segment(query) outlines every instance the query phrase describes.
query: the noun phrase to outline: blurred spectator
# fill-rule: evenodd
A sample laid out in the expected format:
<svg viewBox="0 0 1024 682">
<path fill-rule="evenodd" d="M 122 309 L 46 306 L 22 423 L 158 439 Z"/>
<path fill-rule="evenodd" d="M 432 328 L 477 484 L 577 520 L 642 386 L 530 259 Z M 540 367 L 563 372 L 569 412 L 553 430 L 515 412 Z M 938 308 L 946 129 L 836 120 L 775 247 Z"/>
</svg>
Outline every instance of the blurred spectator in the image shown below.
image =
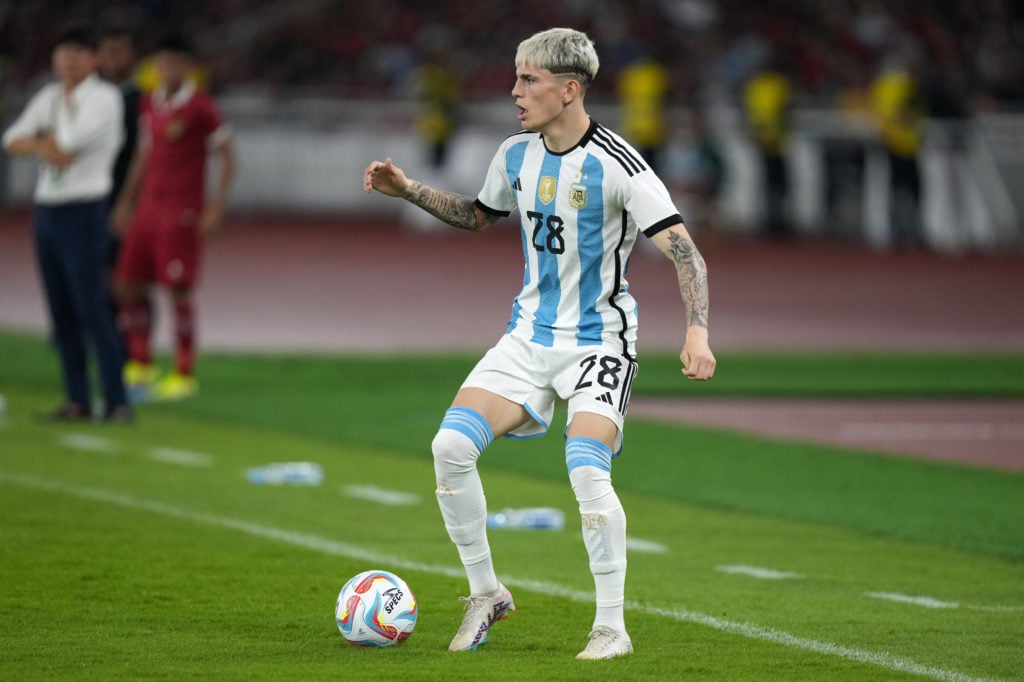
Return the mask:
<svg viewBox="0 0 1024 682">
<path fill-rule="evenodd" d="M 762 183 L 764 206 L 762 225 L 763 233 L 776 237 L 788 235 L 790 231 L 787 210 L 789 187 L 786 152 L 789 130 L 789 115 L 791 91 L 790 80 L 781 70 L 773 65 L 767 65 L 755 73 L 745 86 L 743 102 L 747 122 L 761 161 Z"/>
<path fill-rule="evenodd" d="M 679 191 L 685 221 L 698 242 L 704 245 L 714 240 L 719 226 L 719 201 L 726 177 L 726 170 L 723 155 L 714 137 L 708 129 L 705 117 L 698 111 L 694 111 L 685 118 L 683 144 L 680 153 L 671 156 L 666 175 L 674 189 Z"/>
<path fill-rule="evenodd" d="M 656 173 L 660 170 L 661 153 L 667 139 L 666 102 L 671 83 L 669 71 L 661 62 L 644 53 L 628 65 L 619 73 L 618 88 L 622 110 L 622 128 L 624 137 L 632 143 Z"/>
<path fill-rule="evenodd" d="M 417 124 L 420 135 L 427 144 L 430 165 L 436 169 L 443 169 L 446 165 L 449 143 L 456 127 L 456 109 L 460 93 L 457 76 L 449 66 L 450 52 L 446 46 L 451 37 L 446 30 L 436 26 L 433 32 L 423 32 L 420 51 L 425 55 L 423 61 L 413 72 L 414 86 L 420 106 Z"/>
<path fill-rule="evenodd" d="M 112 209 L 124 183 L 137 143 L 140 90 L 134 78 L 137 55 L 134 35 L 128 28 L 116 26 L 109 26 L 100 31 L 97 46 L 97 70 L 101 78 L 119 87 L 123 98 L 124 114 L 124 138 L 114 164 L 111 192 L 108 196 L 108 208 Z M 116 318 L 118 306 L 113 290 L 113 279 L 121 242 L 115 230 L 111 229 L 107 259 L 107 276 L 111 309 Z"/>
<path fill-rule="evenodd" d="M 918 155 L 922 143 L 925 112 L 917 81 L 911 66 L 912 58 L 905 49 L 901 49 L 874 80 L 871 87 L 872 107 L 882 144 L 888 157 L 890 173 L 890 226 L 893 244 L 899 247 L 916 247 L 924 245 L 920 213 L 921 189 Z"/>
<path fill-rule="evenodd" d="M 895 35 L 909 35 L 922 45 L 938 78 L 946 78 L 946 65 L 960 63 L 966 95 L 982 108 L 1021 109 L 1024 105 L 1024 3 L 1008 0 L 922 0 L 918 2 L 870 0 L 766 0 L 752 4 L 743 0 L 653 0 L 641 4 L 623 0 L 595 0 L 586 4 L 522 0 L 514 5 L 456 0 L 440 4 L 419 0 L 393 0 L 383 5 L 327 0 L 295 2 L 284 0 L 230 0 L 129 3 L 118 4 L 99 0 L 35 0 L 8 4 L 0 16 L 0 56 L 10 65 L 0 77 L 15 87 L 26 87 L 47 68 L 48 54 L 40 46 L 52 41 L 52 25 L 84 12 L 99 15 L 114 11 L 133 17 L 141 35 L 153 35 L 169 23 L 171 13 L 187 18 L 199 45 L 216 45 L 216 58 L 209 63 L 211 83 L 314 89 L 319 94 L 359 98 L 392 94 L 399 82 L 406 82 L 416 62 L 410 58 L 423 34 L 442 24 L 449 33 L 450 65 L 468 99 L 506 95 L 510 76 L 502 57 L 515 48 L 508 36 L 555 25 L 573 25 L 593 35 L 612 76 L 628 64 L 631 52 L 622 46 L 639 45 L 675 74 L 699 65 L 700 90 L 721 90 L 733 97 L 771 50 L 795 67 L 791 75 L 794 97 L 832 99 L 844 65 L 858 61 L 872 70 Z M 592 95 L 613 96 L 615 77 L 597 85 Z"/>
</svg>

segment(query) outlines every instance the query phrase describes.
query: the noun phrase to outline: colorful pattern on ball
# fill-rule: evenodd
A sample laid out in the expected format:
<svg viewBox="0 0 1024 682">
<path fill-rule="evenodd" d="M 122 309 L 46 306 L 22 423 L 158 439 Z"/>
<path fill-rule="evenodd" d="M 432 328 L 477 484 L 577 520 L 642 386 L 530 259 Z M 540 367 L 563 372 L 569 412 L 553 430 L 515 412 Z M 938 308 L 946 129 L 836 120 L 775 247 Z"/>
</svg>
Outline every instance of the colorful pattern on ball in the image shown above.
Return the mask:
<svg viewBox="0 0 1024 682">
<path fill-rule="evenodd" d="M 405 582 L 395 574 L 380 570 L 372 570 L 358 574 L 345 583 L 338 596 L 335 612 L 337 625 L 344 638 L 356 647 L 385 647 L 400 644 L 411 634 L 417 619 L 418 609 L 415 597 Z"/>
</svg>

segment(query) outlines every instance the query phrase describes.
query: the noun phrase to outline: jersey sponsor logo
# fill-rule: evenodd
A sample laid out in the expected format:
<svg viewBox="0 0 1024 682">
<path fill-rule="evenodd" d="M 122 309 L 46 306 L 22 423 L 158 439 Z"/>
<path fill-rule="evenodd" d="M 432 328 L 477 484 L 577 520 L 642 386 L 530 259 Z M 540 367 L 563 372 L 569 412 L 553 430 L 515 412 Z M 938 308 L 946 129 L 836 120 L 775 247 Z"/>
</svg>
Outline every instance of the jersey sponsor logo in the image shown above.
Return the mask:
<svg viewBox="0 0 1024 682">
<path fill-rule="evenodd" d="M 540 180 L 538 191 L 538 196 L 541 202 L 546 205 L 552 202 L 555 196 L 557 182 L 555 178 L 551 176 L 543 176 Z"/>
<path fill-rule="evenodd" d="M 575 183 L 570 186 L 569 203 L 571 207 L 578 210 L 582 209 L 586 206 L 588 197 L 587 187 L 583 184 Z"/>
<path fill-rule="evenodd" d="M 522 186 L 521 181 L 519 177 L 518 176 L 512 184 L 511 183 L 511 188 L 516 191 L 522 191 Z"/>
<path fill-rule="evenodd" d="M 172 118 L 168 123 L 166 129 L 166 137 L 172 141 L 176 141 L 181 138 L 185 131 L 185 125 L 184 121 L 178 118 Z"/>
</svg>

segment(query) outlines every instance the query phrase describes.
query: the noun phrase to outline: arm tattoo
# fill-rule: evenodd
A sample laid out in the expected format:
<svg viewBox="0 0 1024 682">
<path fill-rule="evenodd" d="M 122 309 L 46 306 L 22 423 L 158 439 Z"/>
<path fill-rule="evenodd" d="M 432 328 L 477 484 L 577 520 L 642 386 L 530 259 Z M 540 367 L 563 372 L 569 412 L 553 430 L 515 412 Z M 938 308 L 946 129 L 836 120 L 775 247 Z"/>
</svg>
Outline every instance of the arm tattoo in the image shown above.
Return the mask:
<svg viewBox="0 0 1024 682">
<path fill-rule="evenodd" d="M 435 217 L 457 228 L 475 232 L 485 230 L 490 225 L 485 221 L 481 221 L 472 198 L 452 192 L 439 191 L 416 181 L 411 186 L 406 196 L 407 200 L 422 208 Z"/>
<path fill-rule="evenodd" d="M 686 308 L 688 325 L 694 325 L 707 328 L 709 304 L 707 271 L 705 262 L 692 240 L 671 231 L 668 236 L 670 241 L 670 257 L 675 264 L 682 297 Z"/>
</svg>

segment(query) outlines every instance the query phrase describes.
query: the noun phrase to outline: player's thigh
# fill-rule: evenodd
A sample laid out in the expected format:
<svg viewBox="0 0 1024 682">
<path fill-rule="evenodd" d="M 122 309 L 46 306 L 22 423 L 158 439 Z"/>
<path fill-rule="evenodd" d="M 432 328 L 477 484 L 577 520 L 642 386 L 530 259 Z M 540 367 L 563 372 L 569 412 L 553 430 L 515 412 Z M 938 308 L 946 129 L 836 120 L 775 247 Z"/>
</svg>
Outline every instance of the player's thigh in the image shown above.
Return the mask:
<svg viewBox="0 0 1024 682">
<path fill-rule="evenodd" d="M 619 450 L 624 419 L 630 398 L 632 383 L 637 371 L 636 363 L 617 349 L 599 346 L 590 349 L 582 348 L 566 354 L 560 359 L 556 385 L 559 395 L 565 398 L 568 404 L 568 418 L 567 437 L 588 437 L 606 442 L 615 452 Z"/>
<path fill-rule="evenodd" d="M 177 216 L 171 214 L 163 217 L 163 223 L 158 231 L 156 251 L 156 267 L 159 281 L 170 289 L 190 289 L 194 287 L 198 279 L 200 260 L 201 236 L 197 225 L 192 222 L 184 221 Z"/>
<path fill-rule="evenodd" d="M 481 414 L 487 421 L 497 438 L 523 425 L 532 419 L 522 405 L 483 388 L 473 387 L 463 387 L 457 392 L 451 407 L 468 407 Z"/>
<path fill-rule="evenodd" d="M 609 415 L 582 410 L 578 410 L 572 417 L 566 431 L 566 438 L 583 437 L 601 441 L 614 451 L 618 448 L 619 440 L 619 435 L 621 431 L 620 424 Z"/>
<path fill-rule="evenodd" d="M 134 224 L 124 239 L 119 253 L 115 276 L 116 289 L 122 300 L 132 300 L 145 295 L 147 282 L 153 281 L 155 277 L 154 265 L 155 261 L 154 256 L 155 245 L 153 232 L 139 224 Z"/>
</svg>

